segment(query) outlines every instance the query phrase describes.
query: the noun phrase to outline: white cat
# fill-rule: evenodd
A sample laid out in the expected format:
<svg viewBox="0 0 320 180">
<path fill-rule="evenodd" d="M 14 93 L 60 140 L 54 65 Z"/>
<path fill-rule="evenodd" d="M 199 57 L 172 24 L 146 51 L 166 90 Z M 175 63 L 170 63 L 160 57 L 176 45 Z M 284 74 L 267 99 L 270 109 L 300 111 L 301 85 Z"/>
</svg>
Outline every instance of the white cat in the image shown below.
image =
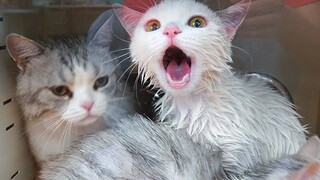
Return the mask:
<svg viewBox="0 0 320 180">
<path fill-rule="evenodd" d="M 25 124 L 25 130 L 28 136 L 30 146 L 35 159 L 40 163 L 47 160 L 53 155 L 60 153 L 69 146 L 72 141 L 80 139 L 81 135 L 94 133 L 112 124 L 113 120 L 132 111 L 131 101 L 130 97 L 122 97 L 124 94 L 124 82 L 119 79 L 123 72 L 116 70 L 119 64 L 119 59 L 111 57 L 108 51 L 112 33 L 111 28 L 112 21 L 108 20 L 100 29 L 87 47 L 85 37 L 72 37 L 57 39 L 48 39 L 41 45 L 25 37 L 12 33 L 7 36 L 7 49 L 20 70 L 17 80 L 17 99 L 22 111 Z"/>
<path fill-rule="evenodd" d="M 201 143 L 208 143 L 219 146 L 223 151 L 223 166 L 229 177 L 235 179 L 242 176 L 245 170 L 259 164 L 267 163 L 282 156 L 296 153 L 306 139 L 305 134 L 306 130 L 300 123 L 298 119 L 299 115 L 293 110 L 292 105 L 287 99 L 276 92 L 269 85 L 254 78 L 246 78 L 235 75 L 229 65 L 232 61 L 231 56 L 231 42 L 237 30 L 244 18 L 250 5 L 251 0 L 243 0 L 228 8 L 215 13 L 202 3 L 192 0 L 164 0 L 151 7 L 144 13 L 138 12 L 121 5 L 116 6 L 115 11 L 125 28 L 131 36 L 130 50 L 133 61 L 138 64 L 140 73 L 145 81 L 149 79 L 154 87 L 158 87 L 167 93 L 157 102 L 157 108 L 161 121 L 165 121 L 175 128 L 185 129 L 194 140 Z"/>
</svg>

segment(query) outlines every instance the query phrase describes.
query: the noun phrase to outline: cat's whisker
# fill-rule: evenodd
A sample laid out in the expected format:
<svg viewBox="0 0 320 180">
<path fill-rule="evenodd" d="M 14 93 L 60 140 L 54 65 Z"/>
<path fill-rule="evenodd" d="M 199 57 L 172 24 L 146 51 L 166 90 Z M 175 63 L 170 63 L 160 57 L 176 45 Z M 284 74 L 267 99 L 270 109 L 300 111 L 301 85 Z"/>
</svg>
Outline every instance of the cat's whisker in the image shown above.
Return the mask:
<svg viewBox="0 0 320 180">
<path fill-rule="evenodd" d="M 147 68 L 150 63 L 150 62 L 154 56 L 152 55 L 145 61 L 137 63 L 138 67 L 138 74 L 140 75 L 142 83 L 146 83 L 147 79 L 151 78 L 151 75 L 149 73 L 148 68 Z M 141 49 L 136 51 L 139 52 L 144 53 L 145 50 Z M 150 54 L 156 54 L 151 52 Z"/>
<path fill-rule="evenodd" d="M 239 50 L 247 55 L 251 62 L 253 62 L 254 61 L 252 55 L 248 52 L 242 48 L 238 46 L 232 45 L 231 47 Z"/>
<path fill-rule="evenodd" d="M 125 74 L 130 70 L 130 74 L 129 72 L 127 79 L 129 78 L 131 74 L 134 70 L 137 65 L 137 64 L 132 63 L 120 76 L 117 81 L 118 84 L 122 79 Z"/>
<path fill-rule="evenodd" d="M 64 122 L 65 121 L 61 119 L 61 120 L 58 121 L 51 126 L 43 132 L 45 132 L 45 133 L 41 135 L 40 136 L 40 137 L 50 132 L 51 130 L 51 132 L 48 138 L 47 139 L 46 143 L 45 143 L 43 148 L 42 151 L 43 153 L 46 152 L 47 144 L 48 146 L 50 139 L 51 141 L 51 137 L 55 132 Z"/>
<path fill-rule="evenodd" d="M 126 62 L 129 58 L 130 60 L 130 56 L 122 60 L 114 66 L 114 67 L 111 72 L 114 72 L 117 68 L 119 66 L 123 63 Z"/>
<path fill-rule="evenodd" d="M 114 59 L 108 60 L 108 62 L 119 59 L 120 58 L 125 57 L 129 55 L 130 57 L 130 52 L 125 52 L 127 53 L 124 53 L 118 56 L 113 58 Z"/>
<path fill-rule="evenodd" d="M 103 61 L 102 60 L 105 62 L 101 65 L 112 62 L 119 59 L 120 58 L 126 56 L 130 54 L 128 51 L 127 53 L 125 53 L 119 56 L 115 57 L 111 59 L 105 60 L 103 59 L 106 59 L 107 55 L 108 56 L 110 55 L 108 54 L 100 58 L 99 61 Z"/>
<path fill-rule="evenodd" d="M 135 78 L 134 87 L 132 87 L 136 90 L 134 91 L 135 95 L 135 98 L 137 103 L 140 104 L 141 104 L 140 100 L 139 99 L 138 92 L 138 88 L 139 74 L 138 75 L 136 79 Z"/>
<path fill-rule="evenodd" d="M 73 119 L 79 119 L 79 117 L 80 117 L 84 114 L 80 114 L 78 111 L 73 111 L 71 114 L 71 112 L 64 116 L 63 118 L 67 120 L 72 122 Z"/>
<path fill-rule="evenodd" d="M 110 51 L 110 54 L 116 53 L 116 52 L 129 51 L 131 49 L 127 48 L 121 48 L 123 49 L 119 49 L 112 51 Z"/>
<path fill-rule="evenodd" d="M 102 65 L 112 62 L 118 60 L 123 57 L 125 57 L 125 59 L 120 61 L 118 64 L 120 63 L 120 64 L 124 62 L 126 62 L 124 61 L 130 58 L 130 57 L 129 53 L 124 53 L 126 54 L 123 54 L 119 56 L 113 58 L 105 61 Z M 129 57 L 126 57 L 127 56 Z"/>
<path fill-rule="evenodd" d="M 72 125 L 72 122 L 68 121 L 65 122 L 67 122 L 65 126 L 64 125 L 64 129 L 62 135 L 62 140 L 60 140 L 60 146 L 62 149 L 60 150 L 63 150 L 66 146 L 66 142 L 70 142 L 70 137 Z M 64 153 L 65 152 L 62 152 L 62 157 Z M 68 138 L 67 136 L 68 134 Z M 69 145 L 68 143 L 67 145 Z"/>
<path fill-rule="evenodd" d="M 123 42 L 131 43 L 130 42 L 132 41 L 122 38 L 115 33 L 113 32 L 114 37 L 119 40 Z"/>
<path fill-rule="evenodd" d="M 40 122 L 35 124 L 34 126 L 33 124 L 31 128 L 30 126 L 27 130 L 26 127 L 23 132 L 17 137 L 19 137 L 23 136 L 31 131 L 33 131 L 31 130 L 45 123 L 46 122 L 50 121 L 51 120 L 59 117 L 59 115 L 56 115 L 49 118 L 44 119 L 46 120 L 41 120 Z M 22 118 L 23 120 L 23 117 Z"/>
<path fill-rule="evenodd" d="M 122 96 L 125 96 L 126 92 L 129 79 L 130 78 L 132 73 L 135 69 L 136 66 L 138 66 L 134 63 L 133 63 L 123 72 L 118 81 L 118 83 L 128 70 L 130 70 L 129 74 L 127 76 L 126 80 L 124 84 L 123 93 L 122 91 Z M 123 99 L 120 104 L 121 107 L 122 105 Z"/>
</svg>

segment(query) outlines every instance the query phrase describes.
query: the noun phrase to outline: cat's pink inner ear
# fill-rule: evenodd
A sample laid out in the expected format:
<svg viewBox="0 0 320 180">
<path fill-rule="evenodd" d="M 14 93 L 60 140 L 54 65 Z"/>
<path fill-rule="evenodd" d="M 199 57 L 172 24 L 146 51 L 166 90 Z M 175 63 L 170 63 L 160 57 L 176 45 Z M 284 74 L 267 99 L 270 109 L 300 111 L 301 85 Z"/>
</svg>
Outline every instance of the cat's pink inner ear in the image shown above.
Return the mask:
<svg viewBox="0 0 320 180">
<path fill-rule="evenodd" d="M 291 177 L 290 180 L 311 180 L 318 179 L 320 176 L 319 172 L 320 170 L 320 162 L 316 161 L 314 161 L 307 165 L 297 172 L 297 174 Z"/>
<path fill-rule="evenodd" d="M 116 5 L 113 5 L 115 14 L 116 14 L 120 21 L 122 25 L 129 34 L 131 37 L 132 35 L 134 30 L 141 18 L 143 14 L 140 12 L 134 10 L 123 5 L 118 4 L 114 4 Z"/>
<path fill-rule="evenodd" d="M 17 66 L 20 70 L 24 70 L 27 63 L 29 57 L 37 56 L 43 52 L 45 48 L 40 45 L 32 40 L 17 34 L 13 33 L 12 33 L 7 36 L 6 41 L 7 50 L 14 61 L 16 62 Z"/>
<path fill-rule="evenodd" d="M 237 3 L 221 11 L 220 14 L 222 18 L 222 20 L 225 25 L 225 29 L 227 36 L 231 39 L 235 36 L 236 32 L 241 24 L 244 20 L 249 9 L 251 2 L 251 0 L 242 0 Z"/>
<path fill-rule="evenodd" d="M 124 0 L 123 3 L 123 5 L 129 8 L 142 13 L 145 13 L 149 8 L 158 4 L 162 1 L 160 0 Z"/>
</svg>

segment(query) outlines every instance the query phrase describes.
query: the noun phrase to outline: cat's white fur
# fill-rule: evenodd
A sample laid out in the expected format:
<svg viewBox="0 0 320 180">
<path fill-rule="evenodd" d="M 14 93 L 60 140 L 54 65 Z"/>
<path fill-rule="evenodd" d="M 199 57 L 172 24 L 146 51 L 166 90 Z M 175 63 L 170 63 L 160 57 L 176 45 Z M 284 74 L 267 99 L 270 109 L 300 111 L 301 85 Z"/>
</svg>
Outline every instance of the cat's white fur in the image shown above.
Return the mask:
<svg viewBox="0 0 320 180">
<path fill-rule="evenodd" d="M 251 79 L 236 76 L 229 65 L 232 61 L 231 56 L 231 41 L 238 27 L 241 23 L 249 6 L 250 0 L 244 0 L 220 12 L 214 12 L 203 4 L 190 0 L 166 0 L 148 9 L 145 14 L 140 13 L 123 6 L 115 10 L 131 37 L 130 51 L 134 62 L 139 65 L 139 70 L 145 80 L 150 78 L 152 86 L 159 87 L 167 93 L 158 101 L 157 106 L 161 121 L 166 121 L 175 128 L 184 129 L 198 142 L 218 145 L 224 151 L 223 158 L 223 165 L 226 171 L 231 172 L 230 177 L 235 178 L 248 168 L 253 167 L 258 163 L 264 163 L 288 154 L 296 153 L 305 141 L 305 128 L 300 124 L 298 119 L 299 115 L 293 110 L 292 104 L 265 83 L 253 78 Z M 169 44 L 169 37 L 162 31 L 170 25 L 177 26 L 181 32 L 174 37 L 174 45 L 179 48 L 190 58 L 192 63 L 189 83 L 183 88 L 174 88 L 168 83 L 162 61 Z M 191 28 L 188 24 L 189 19 L 195 16 L 203 16 L 208 24 L 202 28 Z M 147 33 L 145 27 L 147 22 L 154 19 L 158 20 L 162 26 L 158 29 Z"/>
</svg>

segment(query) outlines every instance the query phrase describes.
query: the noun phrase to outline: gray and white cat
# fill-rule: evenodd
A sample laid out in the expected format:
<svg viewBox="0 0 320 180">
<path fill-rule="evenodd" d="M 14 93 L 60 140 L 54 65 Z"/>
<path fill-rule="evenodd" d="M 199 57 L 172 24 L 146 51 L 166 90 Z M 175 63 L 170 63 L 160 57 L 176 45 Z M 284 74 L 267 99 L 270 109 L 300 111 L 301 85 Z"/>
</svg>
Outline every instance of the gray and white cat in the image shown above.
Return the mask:
<svg viewBox="0 0 320 180">
<path fill-rule="evenodd" d="M 305 129 L 298 120 L 299 115 L 293 110 L 292 105 L 287 99 L 276 92 L 264 82 L 254 78 L 239 77 L 235 75 L 229 63 L 232 63 L 231 54 L 231 42 L 238 28 L 243 20 L 250 5 L 251 0 L 243 0 L 222 11 L 214 12 L 203 4 L 194 0 L 163 0 L 149 8 L 145 13 L 139 12 L 122 5 L 117 5 L 115 10 L 122 24 L 131 36 L 130 50 L 133 62 L 138 64 L 140 73 L 145 81 L 150 79 L 152 85 L 165 91 L 165 95 L 158 101 L 157 106 L 160 120 L 166 122 L 175 128 L 186 130 L 191 137 L 197 142 L 219 146 L 223 151 L 223 166 L 230 179 L 236 179 L 242 176 L 245 171 L 254 167 L 258 164 L 263 164 L 287 155 L 296 153 L 305 141 Z"/>
<path fill-rule="evenodd" d="M 38 176 L 38 179 L 51 180 L 77 179 L 86 180 L 94 180 L 125 179 L 135 180 L 140 179 L 166 180 L 170 179 L 197 180 L 203 180 L 224 179 L 225 175 L 221 168 L 221 154 L 219 150 L 208 146 L 201 146 L 193 142 L 187 134 L 181 131 L 177 131 L 167 126 L 159 125 L 140 116 L 133 116 L 121 120 L 119 124 L 115 128 L 105 130 L 89 136 L 80 142 L 76 143 L 62 155 L 52 159 L 44 164 Z"/>
<path fill-rule="evenodd" d="M 84 37 L 77 36 L 58 39 L 48 39 L 40 44 L 20 35 L 14 33 L 8 35 L 6 41 L 8 51 L 20 70 L 17 80 L 17 88 L 16 92 L 17 100 L 22 110 L 25 126 L 32 152 L 36 160 L 39 162 L 48 160 L 50 155 L 61 153 L 64 149 L 68 147 L 72 141 L 79 140 L 80 135 L 95 133 L 99 130 L 112 125 L 114 119 L 133 111 L 130 96 L 124 98 L 124 83 L 119 78 L 123 72 L 116 69 L 121 66 L 118 59 L 111 57 L 109 50 L 112 34 L 110 30 L 112 20 L 108 20 L 99 30 L 93 39 L 87 46 Z M 130 92 L 127 88 L 125 92 Z"/>
<path fill-rule="evenodd" d="M 57 155 L 44 164 L 37 178 L 46 180 L 81 179 L 86 180 L 93 179 L 97 180 L 118 179 L 152 179 L 217 180 L 228 179 L 221 166 L 221 151 L 216 147 L 204 146 L 194 143 L 189 135 L 182 131 L 173 129 L 162 124 L 157 124 L 139 116 L 134 116 L 120 120 L 119 126 L 85 137 L 80 141 L 75 143 L 63 154 Z M 239 179 L 248 180 L 314 180 L 319 179 L 319 174 L 320 164 L 318 160 L 320 151 L 320 140 L 316 137 L 312 137 L 307 142 L 299 151 L 297 154 L 287 156 L 273 161 L 268 164 L 258 165 L 252 169 L 248 169 Z"/>
</svg>

